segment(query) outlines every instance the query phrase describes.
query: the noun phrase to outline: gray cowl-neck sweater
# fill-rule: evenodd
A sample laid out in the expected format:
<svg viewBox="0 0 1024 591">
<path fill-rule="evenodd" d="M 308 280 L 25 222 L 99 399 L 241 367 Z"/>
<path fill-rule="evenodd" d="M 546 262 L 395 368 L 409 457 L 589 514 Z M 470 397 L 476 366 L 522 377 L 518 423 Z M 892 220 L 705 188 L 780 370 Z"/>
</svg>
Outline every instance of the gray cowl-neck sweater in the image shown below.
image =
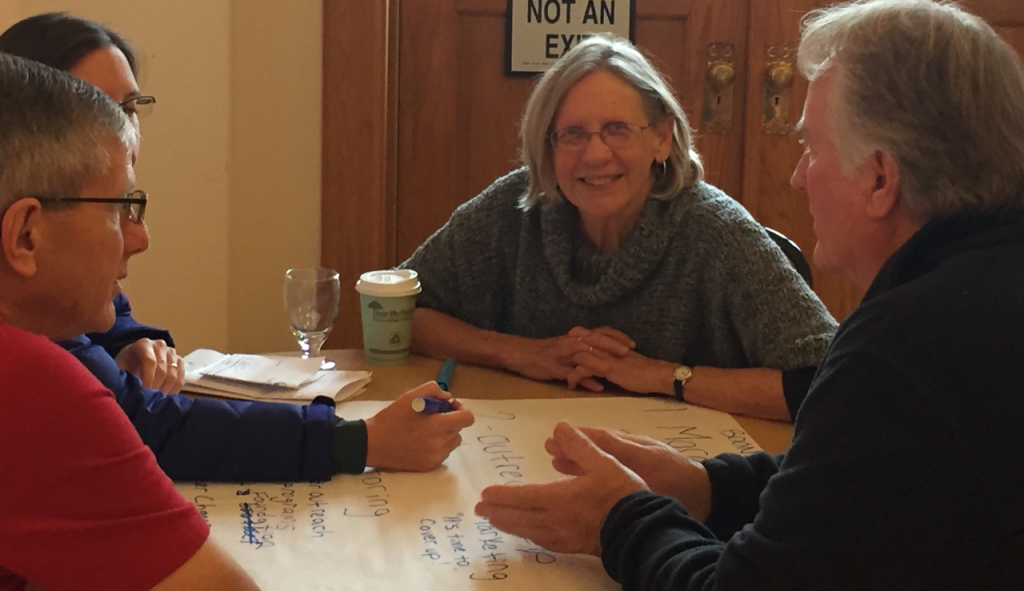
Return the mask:
<svg viewBox="0 0 1024 591">
<path fill-rule="evenodd" d="M 503 176 L 477 196 L 458 207 L 449 220 L 400 266 L 417 270 L 424 288 L 416 305 L 431 308 L 484 329 L 534 338 L 556 337 L 578 325 L 590 328 L 610 325 L 635 339 L 640 354 L 673 362 L 729 368 L 767 367 L 787 370 L 817 365 L 834 333 L 837 324 L 756 221 L 739 204 L 711 185 L 702 182 L 669 200 L 648 199 L 633 230 L 617 251 L 606 256 L 593 249 L 581 234 L 577 209 L 563 199 L 545 201 L 524 211 L 517 204 L 527 188 L 525 168 Z"/>
</svg>

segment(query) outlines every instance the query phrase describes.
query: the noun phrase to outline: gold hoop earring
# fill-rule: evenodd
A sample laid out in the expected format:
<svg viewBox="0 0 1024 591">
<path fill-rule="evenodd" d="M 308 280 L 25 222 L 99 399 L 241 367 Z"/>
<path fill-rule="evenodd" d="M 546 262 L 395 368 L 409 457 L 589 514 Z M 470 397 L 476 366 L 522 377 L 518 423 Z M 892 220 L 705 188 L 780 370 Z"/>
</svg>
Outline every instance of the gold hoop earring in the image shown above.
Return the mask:
<svg viewBox="0 0 1024 591">
<path fill-rule="evenodd" d="M 667 172 L 667 160 L 665 161 L 655 162 L 655 173 L 658 179 L 666 177 Z"/>
</svg>

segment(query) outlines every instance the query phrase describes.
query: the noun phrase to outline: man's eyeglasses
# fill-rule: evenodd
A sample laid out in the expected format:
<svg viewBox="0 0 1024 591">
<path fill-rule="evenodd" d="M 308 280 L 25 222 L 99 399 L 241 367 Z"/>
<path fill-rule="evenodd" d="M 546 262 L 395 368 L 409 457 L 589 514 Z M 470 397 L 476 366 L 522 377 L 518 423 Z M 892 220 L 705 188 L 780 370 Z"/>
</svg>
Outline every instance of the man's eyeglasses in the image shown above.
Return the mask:
<svg viewBox="0 0 1024 591">
<path fill-rule="evenodd" d="M 590 142 L 593 135 L 597 134 L 610 149 L 618 149 L 628 147 L 639 133 L 648 127 L 617 121 L 611 121 L 603 125 L 598 131 L 592 132 L 580 126 L 572 126 L 556 131 L 549 136 L 549 140 L 555 149 L 570 151 L 579 151 L 585 149 Z"/>
<path fill-rule="evenodd" d="M 156 98 L 148 95 L 142 95 L 133 97 L 119 104 L 124 113 L 130 117 L 134 116 L 139 117 L 143 117 L 152 112 L 153 106 L 156 102 Z"/>
<path fill-rule="evenodd" d="M 148 200 L 148 196 L 146 192 L 142 190 L 136 190 L 129 193 L 124 197 L 120 198 L 65 197 L 61 198 L 38 199 L 45 206 L 50 204 L 73 203 L 102 203 L 121 204 L 124 213 L 130 221 L 136 224 L 143 223 Z"/>
</svg>

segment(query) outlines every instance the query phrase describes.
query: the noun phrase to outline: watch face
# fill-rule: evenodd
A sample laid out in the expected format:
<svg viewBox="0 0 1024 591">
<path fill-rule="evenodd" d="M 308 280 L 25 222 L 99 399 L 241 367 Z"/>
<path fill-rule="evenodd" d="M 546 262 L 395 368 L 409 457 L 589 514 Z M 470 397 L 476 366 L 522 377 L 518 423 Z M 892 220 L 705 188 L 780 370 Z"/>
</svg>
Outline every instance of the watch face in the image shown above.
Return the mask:
<svg viewBox="0 0 1024 591">
<path fill-rule="evenodd" d="M 673 373 L 674 378 L 679 381 L 683 382 L 689 379 L 692 375 L 692 371 L 690 367 L 683 365 L 676 367 Z"/>
</svg>

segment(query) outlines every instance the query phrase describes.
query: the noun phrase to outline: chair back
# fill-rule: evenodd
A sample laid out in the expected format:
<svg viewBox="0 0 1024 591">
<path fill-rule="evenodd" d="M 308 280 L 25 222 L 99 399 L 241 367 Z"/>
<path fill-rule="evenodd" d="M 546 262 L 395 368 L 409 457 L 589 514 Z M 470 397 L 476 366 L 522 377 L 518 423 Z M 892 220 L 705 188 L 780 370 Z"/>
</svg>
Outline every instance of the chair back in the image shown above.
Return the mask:
<svg viewBox="0 0 1024 591">
<path fill-rule="evenodd" d="M 813 288 L 812 272 L 809 264 L 804 254 L 797 244 L 780 232 L 769 227 L 765 227 L 766 231 L 771 238 L 780 248 L 789 260 L 791 264 L 798 273 L 806 282 L 809 287 Z"/>
</svg>

